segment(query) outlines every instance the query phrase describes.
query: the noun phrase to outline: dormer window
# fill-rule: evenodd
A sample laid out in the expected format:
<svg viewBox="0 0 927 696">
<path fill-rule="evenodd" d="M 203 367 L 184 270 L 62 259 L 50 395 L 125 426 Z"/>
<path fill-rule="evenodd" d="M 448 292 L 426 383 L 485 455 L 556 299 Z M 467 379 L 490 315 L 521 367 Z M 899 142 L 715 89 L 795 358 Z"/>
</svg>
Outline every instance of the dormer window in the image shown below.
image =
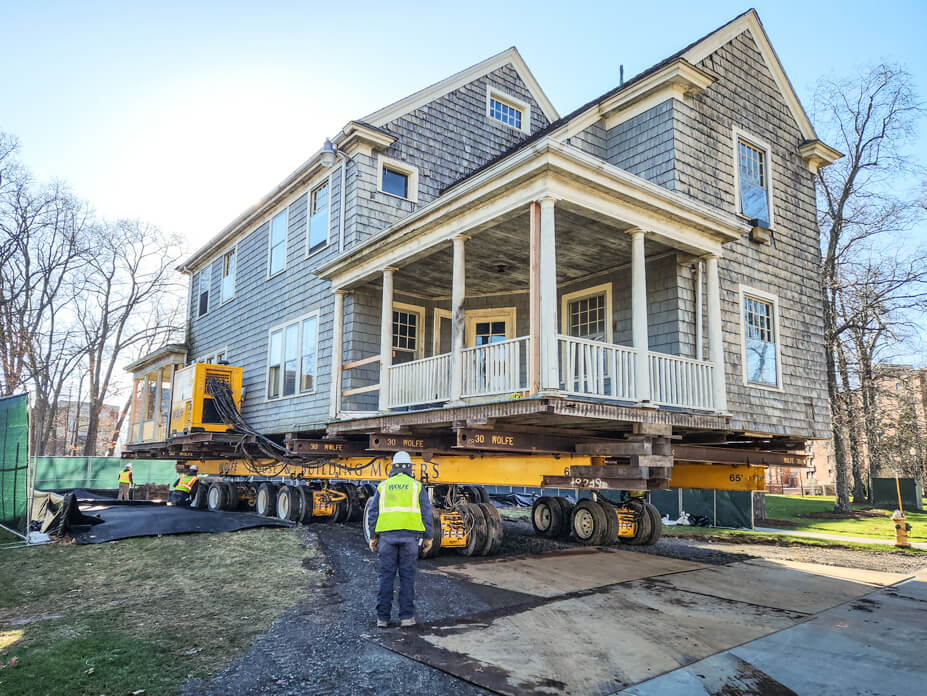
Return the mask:
<svg viewBox="0 0 927 696">
<path fill-rule="evenodd" d="M 754 222 L 755 226 L 764 229 L 771 229 L 772 219 L 772 204 L 770 171 L 769 146 L 755 138 L 739 132 L 735 128 L 734 139 L 735 150 L 736 200 L 737 212 Z"/>
<path fill-rule="evenodd" d="M 414 166 L 401 161 L 380 155 L 378 159 L 378 190 L 383 193 L 413 202 L 417 202 L 418 194 L 418 169 Z"/>
<path fill-rule="evenodd" d="M 487 86 L 487 117 L 524 133 L 528 133 L 530 129 L 530 106 L 525 103 L 490 86 Z"/>
</svg>

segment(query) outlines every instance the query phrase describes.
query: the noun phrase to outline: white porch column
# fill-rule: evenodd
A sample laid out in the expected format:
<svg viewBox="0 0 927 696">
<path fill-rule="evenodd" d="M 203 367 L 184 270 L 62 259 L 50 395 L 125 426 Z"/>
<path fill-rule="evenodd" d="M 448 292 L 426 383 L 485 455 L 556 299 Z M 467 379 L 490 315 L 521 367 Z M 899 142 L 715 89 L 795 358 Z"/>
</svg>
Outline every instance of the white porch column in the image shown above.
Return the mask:
<svg viewBox="0 0 927 696">
<path fill-rule="evenodd" d="M 540 286 L 538 290 L 540 309 L 540 387 L 542 392 L 559 391 L 559 372 L 557 339 L 558 325 L 555 214 L 555 198 L 545 197 L 540 200 Z"/>
<path fill-rule="evenodd" d="M 383 411 L 389 409 L 389 387 L 390 369 L 392 364 L 393 275 L 396 268 L 388 267 L 383 270 L 383 276 L 381 316 L 380 363 L 379 410 Z"/>
<path fill-rule="evenodd" d="M 649 353 L 646 285 L 645 233 L 639 229 L 633 229 L 629 231 L 631 238 L 632 326 L 632 344 L 636 352 L 635 365 L 635 391 L 637 400 L 643 402 L 651 402 L 651 383 L 649 371 Z"/>
<path fill-rule="evenodd" d="M 344 308 L 344 300 L 345 290 L 334 290 L 333 325 L 331 359 L 330 392 L 329 417 L 334 420 L 338 418 L 338 414 L 341 409 L 343 369 L 342 371 L 343 358 Z"/>
<path fill-rule="evenodd" d="M 452 314 L 452 342 L 450 395 L 451 401 L 461 400 L 463 384 L 463 352 L 465 345 L 465 315 L 464 306 L 466 289 L 465 272 L 465 243 L 470 237 L 463 235 L 458 235 L 452 239 L 453 247 Z"/>
<path fill-rule="evenodd" d="M 713 365 L 712 378 L 712 390 L 715 409 L 723 412 L 727 411 L 725 372 L 721 319 L 720 286 L 718 267 L 718 257 L 710 254 L 706 259 L 707 287 L 708 322 L 709 358 Z"/>
</svg>

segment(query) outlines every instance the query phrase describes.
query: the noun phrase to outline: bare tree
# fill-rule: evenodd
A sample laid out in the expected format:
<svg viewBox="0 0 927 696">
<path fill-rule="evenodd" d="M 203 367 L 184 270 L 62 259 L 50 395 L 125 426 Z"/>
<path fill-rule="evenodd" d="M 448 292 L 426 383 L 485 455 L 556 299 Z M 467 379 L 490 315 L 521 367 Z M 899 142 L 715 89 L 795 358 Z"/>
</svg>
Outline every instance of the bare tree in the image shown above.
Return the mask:
<svg viewBox="0 0 927 696">
<path fill-rule="evenodd" d="M 183 290 L 173 271 L 180 254 L 179 240 L 162 233 L 156 228 L 138 221 L 122 220 L 97 227 L 93 236 L 94 253 L 85 267 L 83 282 L 79 297 L 79 316 L 86 352 L 85 364 L 88 380 L 90 411 L 84 454 L 95 454 L 100 412 L 110 391 L 117 362 L 136 346 L 152 342 L 167 342 L 182 329 L 176 323 Z"/>
<path fill-rule="evenodd" d="M 847 421 L 839 406 L 848 403 L 842 395 L 837 346 L 849 324 L 841 319 L 840 304 L 846 266 L 859 252 L 872 251 L 875 238 L 908 230 L 919 212 L 917 199 L 900 197 L 891 184 L 912 170 L 912 163 L 904 149 L 922 112 L 909 73 L 897 66 L 880 64 L 853 78 L 839 80 L 826 79 L 819 82 L 814 101 L 815 119 L 830 142 L 846 153 L 844 158 L 818 172 L 818 205 L 822 252 L 822 277 L 824 288 L 824 322 L 829 395 L 834 415 L 834 447 L 837 497 L 835 509 L 843 513 L 850 510 L 847 456 Z"/>
</svg>

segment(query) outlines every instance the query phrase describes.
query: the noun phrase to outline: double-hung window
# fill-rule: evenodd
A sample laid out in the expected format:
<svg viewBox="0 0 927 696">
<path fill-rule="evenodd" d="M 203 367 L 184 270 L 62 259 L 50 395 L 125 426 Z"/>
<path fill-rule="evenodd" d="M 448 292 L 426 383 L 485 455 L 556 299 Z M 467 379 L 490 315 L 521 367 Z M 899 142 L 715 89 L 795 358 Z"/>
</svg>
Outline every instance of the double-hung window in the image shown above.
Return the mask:
<svg viewBox="0 0 927 696">
<path fill-rule="evenodd" d="M 769 229 L 771 219 L 770 212 L 768 148 L 756 144 L 742 137 L 736 137 L 737 178 L 739 194 L 739 211 L 746 217 L 755 221 L 758 227 Z"/>
<path fill-rule="evenodd" d="M 268 347 L 267 398 L 272 399 L 316 391 L 318 325 L 318 312 L 309 316 L 301 318 L 271 330 Z"/>
<path fill-rule="evenodd" d="M 199 276 L 198 293 L 198 316 L 201 317 L 207 313 L 209 308 L 209 295 L 211 279 L 211 265 L 208 265 L 202 269 Z"/>
<path fill-rule="evenodd" d="M 329 184 L 327 181 L 311 191 L 309 197 L 310 213 L 308 227 L 308 239 L 307 252 L 309 253 L 326 245 L 328 241 L 330 190 Z"/>
<path fill-rule="evenodd" d="M 775 311 L 775 301 L 769 297 L 757 296 L 748 291 L 742 293 L 745 376 L 748 383 L 769 387 L 779 387 L 777 344 L 777 333 Z"/>
<path fill-rule="evenodd" d="M 421 334 L 423 322 L 423 310 L 419 307 L 394 303 L 393 308 L 392 330 L 393 364 L 398 364 L 417 359 L 422 356 Z"/>
<path fill-rule="evenodd" d="M 287 228 L 287 210 L 284 209 L 272 218 L 270 225 L 269 242 L 269 261 L 268 276 L 272 276 L 284 270 L 286 262 Z"/>
<path fill-rule="evenodd" d="M 232 299 L 234 297 L 235 289 L 236 261 L 236 250 L 232 249 L 224 254 L 223 261 L 221 294 L 222 302 Z"/>
<path fill-rule="evenodd" d="M 563 295 L 562 301 L 563 323 L 562 332 L 572 337 L 607 342 L 611 341 L 610 321 L 611 295 L 611 284 L 606 284 Z"/>
</svg>

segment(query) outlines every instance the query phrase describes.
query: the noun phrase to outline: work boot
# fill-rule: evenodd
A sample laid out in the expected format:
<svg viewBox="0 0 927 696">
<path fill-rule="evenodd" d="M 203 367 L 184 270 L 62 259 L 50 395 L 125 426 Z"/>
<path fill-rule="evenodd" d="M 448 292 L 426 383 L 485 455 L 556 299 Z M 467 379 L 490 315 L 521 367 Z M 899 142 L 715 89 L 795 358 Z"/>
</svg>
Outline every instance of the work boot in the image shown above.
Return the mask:
<svg viewBox="0 0 927 696">
<path fill-rule="evenodd" d="M 389 623 L 388 619 L 382 619 L 378 618 L 377 621 L 377 627 L 380 628 L 387 628 L 389 624 Z"/>
<path fill-rule="evenodd" d="M 401 619 L 400 624 L 401 627 L 411 627 L 416 625 L 416 621 L 414 616 L 406 619 Z"/>
</svg>

